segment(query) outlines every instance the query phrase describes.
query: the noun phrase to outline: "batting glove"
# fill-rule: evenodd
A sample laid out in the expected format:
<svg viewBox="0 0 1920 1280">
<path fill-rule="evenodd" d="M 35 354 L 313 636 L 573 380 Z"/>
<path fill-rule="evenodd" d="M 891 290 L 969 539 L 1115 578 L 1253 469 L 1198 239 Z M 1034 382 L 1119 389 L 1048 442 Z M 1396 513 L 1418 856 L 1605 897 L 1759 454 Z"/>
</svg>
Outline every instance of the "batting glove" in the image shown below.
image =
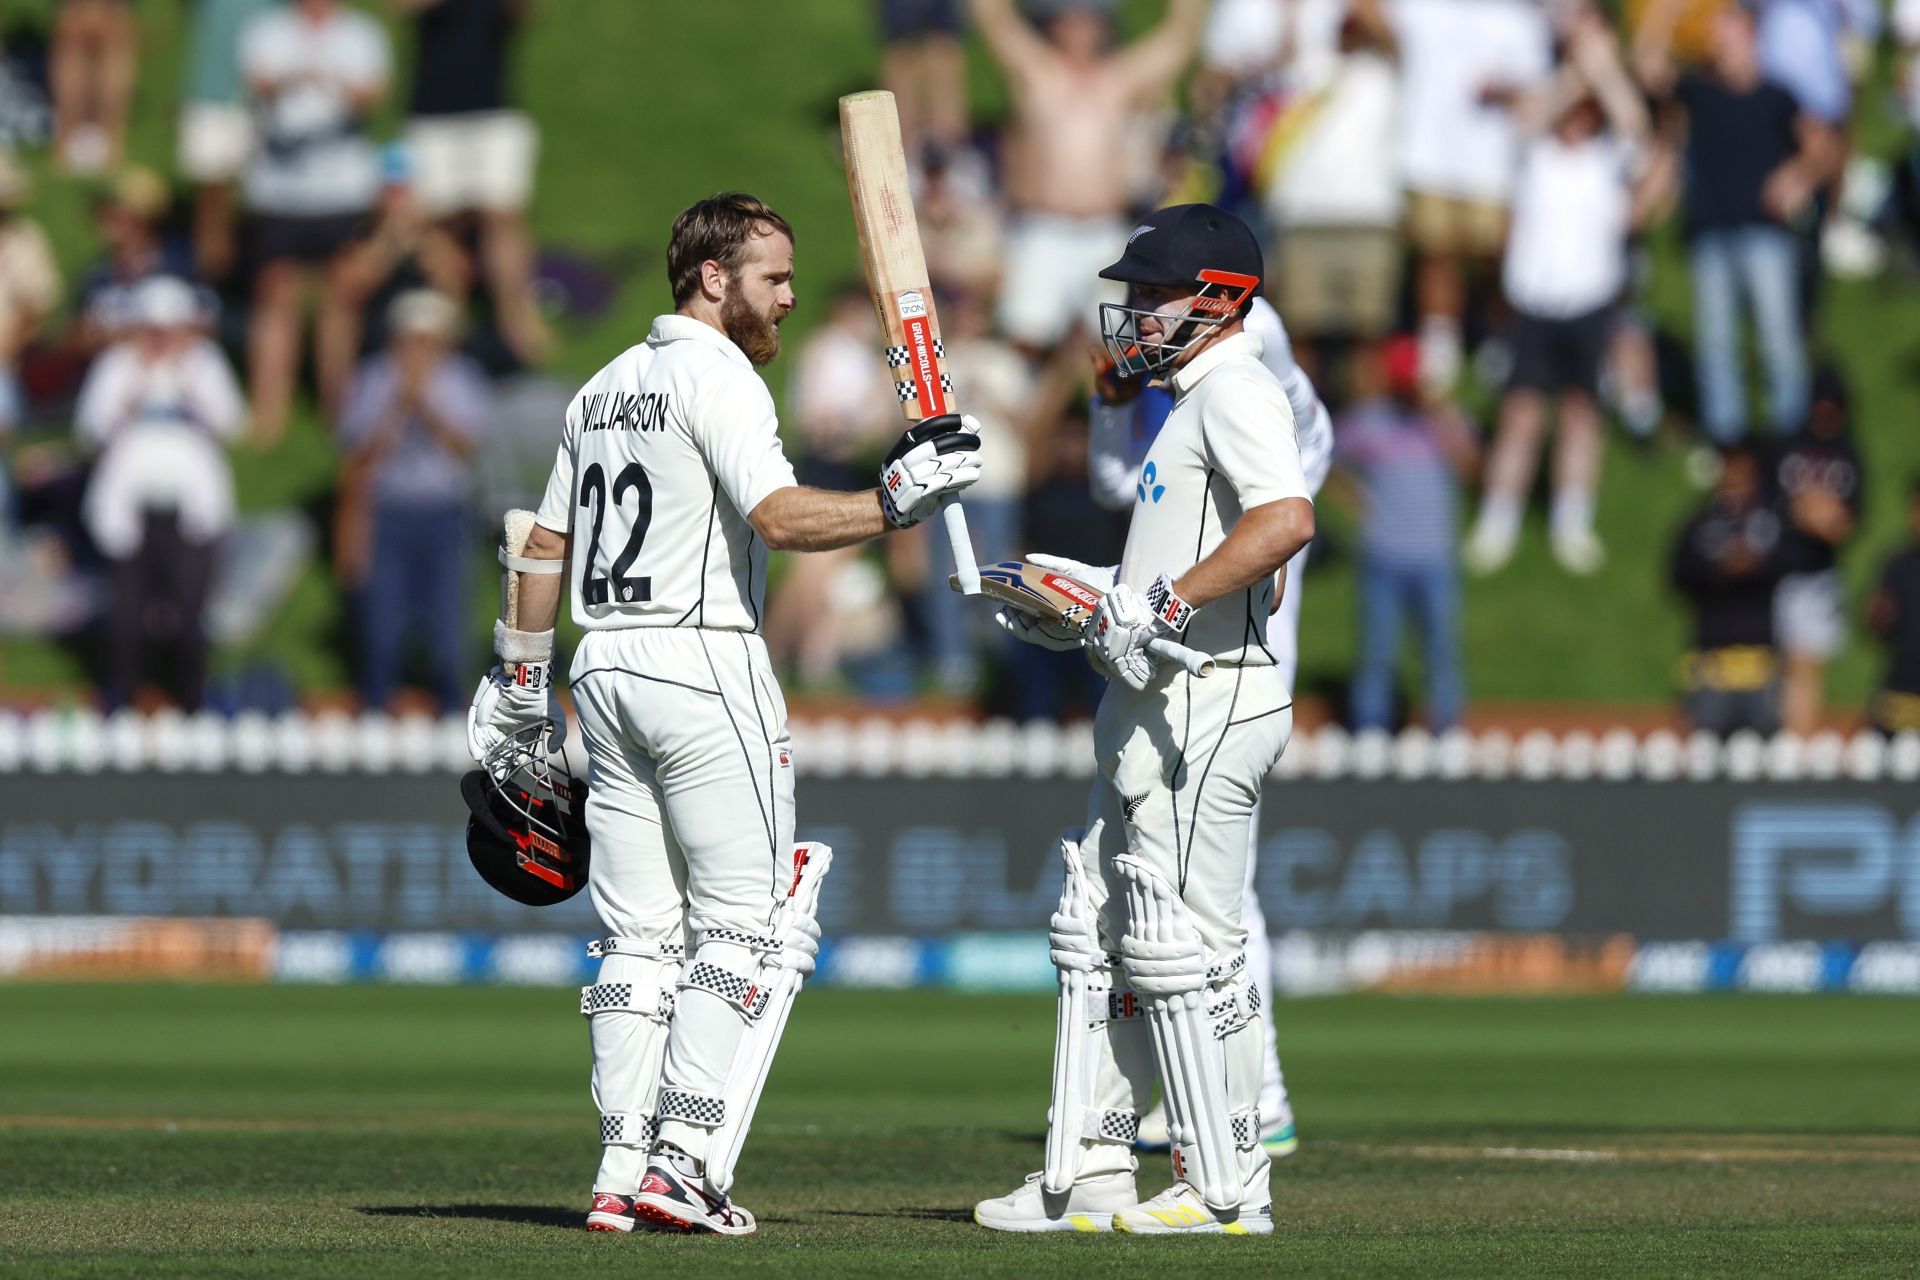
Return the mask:
<svg viewBox="0 0 1920 1280">
<path fill-rule="evenodd" d="M 1154 675 L 1155 662 L 1147 647 L 1153 639 L 1181 635 L 1194 609 L 1173 592 L 1170 579 L 1163 573 L 1150 585 L 1144 599 L 1124 582 L 1105 595 L 1087 624 L 1088 643 L 1096 659 L 1094 665 L 1110 678 L 1119 678 L 1135 691 L 1144 690 Z"/>
<path fill-rule="evenodd" d="M 897 528 L 912 527 L 934 514 L 943 499 L 955 495 L 975 483 L 981 474 L 979 422 L 971 416 L 948 414 L 924 420 L 906 432 L 895 442 L 884 460 L 879 477 L 879 489 L 886 519 Z"/>
<path fill-rule="evenodd" d="M 1095 566 L 1069 558 L 1038 553 L 1028 553 L 1028 562 L 1062 575 L 1074 578 L 1103 593 L 1112 589 L 1117 576 L 1118 566 Z"/>
<path fill-rule="evenodd" d="M 1001 628 L 1022 641 L 1055 651 L 1067 651 L 1081 647 L 1083 637 L 1079 627 L 1050 622 L 1023 614 L 1010 608 L 1002 607 L 995 611 L 994 620 Z"/>
<path fill-rule="evenodd" d="M 468 715 L 467 746 L 475 762 L 483 762 L 502 741 L 546 721 L 545 751 L 559 751 L 567 734 L 565 715 L 555 693 L 552 676 L 553 632 L 533 633 L 512 630 L 496 620 L 495 648 L 503 661 L 479 681 Z"/>
</svg>

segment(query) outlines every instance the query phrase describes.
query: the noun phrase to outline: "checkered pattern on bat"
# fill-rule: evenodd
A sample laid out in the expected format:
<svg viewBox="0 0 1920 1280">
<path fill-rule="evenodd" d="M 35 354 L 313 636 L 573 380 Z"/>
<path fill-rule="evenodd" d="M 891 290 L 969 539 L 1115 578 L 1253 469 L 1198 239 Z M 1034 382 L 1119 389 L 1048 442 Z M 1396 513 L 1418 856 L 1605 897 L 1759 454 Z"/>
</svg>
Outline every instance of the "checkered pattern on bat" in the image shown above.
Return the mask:
<svg viewBox="0 0 1920 1280">
<path fill-rule="evenodd" d="M 725 1121 L 725 1099 L 679 1090 L 663 1090 L 658 1098 L 657 1115 L 660 1120 L 674 1119 L 709 1128 L 716 1128 Z"/>
<path fill-rule="evenodd" d="M 917 394 L 917 382 L 910 377 L 896 382 L 896 392 L 899 399 L 903 402 L 914 400 Z M 942 392 L 950 397 L 954 389 L 950 376 L 943 372 L 939 379 Z"/>
<path fill-rule="evenodd" d="M 645 1113 L 603 1113 L 600 1118 L 601 1139 L 602 1145 L 618 1145 L 645 1148 L 650 1147 L 658 1132 L 658 1125 L 653 1116 Z"/>
<path fill-rule="evenodd" d="M 890 345 L 885 348 L 886 361 L 890 367 L 899 368 L 907 366 L 911 361 L 911 349 L 905 345 Z M 933 343 L 933 355 L 937 358 L 944 358 L 945 353 L 943 340 L 936 338 Z"/>
<path fill-rule="evenodd" d="M 696 962 L 679 984 L 682 989 L 697 989 L 707 991 L 734 1005 L 750 1018 L 758 1018 L 766 1007 L 770 994 L 767 988 L 719 966 L 704 962 Z"/>
</svg>

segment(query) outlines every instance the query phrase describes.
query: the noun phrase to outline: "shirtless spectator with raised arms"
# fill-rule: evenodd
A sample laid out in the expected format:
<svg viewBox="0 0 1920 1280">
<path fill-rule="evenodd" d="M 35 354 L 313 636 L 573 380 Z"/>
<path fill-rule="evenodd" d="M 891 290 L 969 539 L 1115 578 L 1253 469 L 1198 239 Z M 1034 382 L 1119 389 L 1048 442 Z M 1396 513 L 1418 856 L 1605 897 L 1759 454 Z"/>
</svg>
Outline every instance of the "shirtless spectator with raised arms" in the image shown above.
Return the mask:
<svg viewBox="0 0 1920 1280">
<path fill-rule="evenodd" d="M 1117 299 L 1099 292 L 1097 273 L 1125 243 L 1131 195 L 1121 156 L 1128 148 L 1128 122 L 1136 110 L 1167 93 L 1192 57 L 1206 13 L 1206 0 L 1170 0 L 1164 20 L 1137 41 L 1116 49 L 1108 6 L 1088 0 L 1051 0 L 1039 9 L 1038 26 L 1021 17 L 1010 0 L 972 0 L 972 11 L 981 34 L 1009 83 L 1015 117 L 1005 163 L 1005 190 L 1016 216 L 1008 237 L 1005 278 L 1017 284 L 1002 293 L 1000 322 L 1009 339 L 1036 353 L 1062 341 L 1077 323 L 1091 332 L 1097 303 Z"/>
</svg>

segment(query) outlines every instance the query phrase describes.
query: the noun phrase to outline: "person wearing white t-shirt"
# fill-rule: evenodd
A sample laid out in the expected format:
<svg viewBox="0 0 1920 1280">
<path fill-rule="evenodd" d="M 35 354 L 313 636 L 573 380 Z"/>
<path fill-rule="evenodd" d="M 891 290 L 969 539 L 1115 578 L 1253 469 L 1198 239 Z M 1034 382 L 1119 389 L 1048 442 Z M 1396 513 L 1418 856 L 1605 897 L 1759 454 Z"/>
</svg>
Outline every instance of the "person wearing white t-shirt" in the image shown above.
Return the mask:
<svg viewBox="0 0 1920 1280">
<path fill-rule="evenodd" d="M 1408 198 L 1407 231 L 1417 258 L 1416 303 L 1421 320 L 1423 374 L 1431 384 L 1451 383 L 1460 363 L 1467 271 L 1495 263 L 1505 236 L 1518 145 L 1513 126 L 1498 100 L 1529 91 L 1547 79 L 1551 69 L 1551 31 L 1543 7 L 1534 0 L 1394 0 L 1389 9 L 1399 47 L 1401 76 L 1399 155 Z"/>
<path fill-rule="evenodd" d="M 550 678 L 563 574 L 581 637 L 569 680 L 592 771 L 584 818 L 592 849 L 588 890 L 607 935 L 591 950 L 602 962 L 579 1007 L 589 1016 L 602 1147 L 587 1228 L 751 1235 L 755 1217 L 730 1201 L 731 1165 L 754 1109 L 770 1043 L 749 1037 L 780 971 L 811 972 L 819 925 L 786 903 L 795 872 L 793 747 L 761 628 L 768 552 L 834 550 L 920 523 L 980 477 L 978 423 L 951 413 L 928 419 L 901 436 L 883 461 L 878 486 L 847 493 L 800 486 L 782 450 L 773 399 L 757 371 L 780 352 L 779 325 L 794 308 L 792 228 L 761 200 L 735 192 L 701 201 L 675 219 L 666 258 L 677 310 L 656 318 L 646 340 L 615 357 L 572 399 L 544 498 L 522 553 L 504 557 L 514 609 L 493 633 L 501 663 L 480 681 L 469 716 L 469 751 L 490 769 L 510 768 L 516 751 L 551 751 L 560 729 Z"/>
<path fill-rule="evenodd" d="M 224 448 L 242 428 L 246 404 L 225 357 L 204 331 L 204 317 L 193 288 L 176 277 L 159 276 L 139 284 L 131 296 L 129 336 L 109 347 L 90 368 L 76 407 L 74 432 L 82 445 L 99 453 L 81 507 L 82 521 L 108 565 L 106 691 L 116 706 L 131 700 L 154 654 L 169 655 L 159 682 L 173 701 L 185 710 L 197 709 L 204 685 L 208 644 L 203 621 L 216 548 L 235 519 L 234 483 Z"/>
<path fill-rule="evenodd" d="M 241 36 L 241 64 L 260 135 L 242 187 L 251 222 L 251 251 L 256 267 L 253 314 L 249 328 L 249 380 L 255 402 L 254 432 L 267 443 L 279 438 L 291 406 L 301 338 L 302 293 L 314 282 L 325 283 L 315 330 L 315 360 L 322 402 L 330 413 L 338 407 L 352 372 L 357 334 L 335 278 L 362 219 L 372 207 L 381 182 L 377 154 L 365 133 L 365 120 L 387 91 L 391 58 L 383 29 L 372 18 L 332 0 L 293 0 L 250 21 Z"/>
<path fill-rule="evenodd" d="M 1514 364 L 1488 465 L 1482 507 L 1464 556 L 1470 570 L 1492 573 L 1511 559 L 1540 453 L 1549 397 L 1557 401 L 1558 428 L 1550 525 L 1552 553 L 1566 571 L 1584 576 L 1600 569 L 1605 553 L 1592 525 L 1603 439 L 1598 394 L 1601 367 L 1614 331 L 1614 309 L 1628 280 L 1628 236 L 1640 215 L 1640 156 L 1647 134 L 1647 115 L 1620 62 L 1605 20 L 1589 11 L 1569 32 L 1568 63 L 1544 95 L 1519 107 L 1524 129 L 1529 118 L 1551 122 L 1543 131 L 1530 131 L 1522 149 L 1502 281 L 1514 314 Z"/>
</svg>

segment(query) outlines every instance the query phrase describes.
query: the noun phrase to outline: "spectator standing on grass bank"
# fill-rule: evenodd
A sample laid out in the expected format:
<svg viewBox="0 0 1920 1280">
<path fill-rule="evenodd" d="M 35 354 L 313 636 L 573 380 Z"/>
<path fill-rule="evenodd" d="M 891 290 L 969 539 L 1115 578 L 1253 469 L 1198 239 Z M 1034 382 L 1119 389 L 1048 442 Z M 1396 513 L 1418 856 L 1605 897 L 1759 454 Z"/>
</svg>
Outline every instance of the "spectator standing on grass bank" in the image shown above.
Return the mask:
<svg viewBox="0 0 1920 1280">
<path fill-rule="evenodd" d="M 967 143 L 968 123 L 964 22 L 965 0 L 878 0 L 878 18 L 883 44 L 881 74 L 884 87 L 895 94 L 903 140 L 911 166 L 931 147 L 948 152 Z"/>
<path fill-rule="evenodd" d="M 1350 696 L 1354 729 L 1391 729 L 1403 617 L 1413 615 L 1428 682 L 1426 716 L 1429 729 L 1439 734 L 1458 724 L 1464 703 L 1459 637 L 1460 587 L 1455 544 L 1457 475 L 1470 474 L 1478 465 L 1478 445 L 1454 405 L 1430 401 L 1422 390 L 1418 340 L 1404 336 L 1387 339 L 1361 367 L 1367 387 L 1360 400 L 1340 416 L 1335 433 L 1335 466 L 1358 485 L 1361 494 L 1360 649 Z"/>
<path fill-rule="evenodd" d="M 1684 215 L 1692 287 L 1701 423 L 1711 437 L 1723 443 L 1737 439 L 1751 427 L 1740 354 L 1740 325 L 1750 311 L 1765 374 L 1768 424 L 1778 433 L 1796 432 L 1804 420 L 1809 392 L 1802 324 L 1799 227 L 1811 216 L 1814 193 L 1836 173 L 1841 150 L 1835 130 L 1803 111 L 1787 89 L 1763 77 L 1752 11 L 1729 3 L 1713 17 L 1710 59 L 1703 73 L 1678 74 L 1668 53 L 1679 0 L 1655 0 L 1636 40 L 1635 60 L 1647 89 L 1670 98 L 1675 126 L 1684 130 Z"/>
<path fill-rule="evenodd" d="M 1086 0 L 1051 0 L 1039 9 L 1038 27 L 1024 19 L 1009 0 L 971 0 L 976 25 L 1008 83 L 1015 116 L 1005 162 L 1005 188 L 1015 215 L 1007 237 L 1006 287 L 1001 293 L 999 322 L 1007 338 L 1036 355 L 1050 349 L 1077 327 L 1094 333 L 1098 302 L 1120 299 L 1098 275 L 1124 244 L 1128 236 L 1130 124 L 1138 109 L 1162 100 L 1192 57 L 1205 16 L 1205 0 L 1168 0 L 1166 15 L 1156 27 L 1129 45 L 1113 49 L 1113 24 L 1108 5 Z"/>
<path fill-rule="evenodd" d="M 544 359 L 552 339 L 539 311 L 533 285 L 536 250 L 525 214 L 532 195 L 539 137 L 531 116 L 513 105 L 510 62 L 515 44 L 531 9 L 531 0 L 391 0 L 397 9 L 414 17 L 415 62 L 406 139 L 413 160 L 417 193 L 429 217 L 438 220 L 472 217 L 476 224 L 480 263 L 499 332 L 516 358 L 529 365 Z"/>
<path fill-rule="evenodd" d="M 1492 271 L 1505 242 L 1518 142 L 1513 123 L 1500 102 L 1544 82 L 1551 69 L 1551 32 L 1543 8 L 1532 0 L 1403 0 L 1391 10 L 1398 45 L 1401 76 L 1399 151 L 1402 175 L 1408 191 L 1407 232 L 1416 260 L 1415 301 L 1421 327 L 1423 373 L 1430 385 L 1450 385 L 1460 366 L 1469 275 Z"/>
<path fill-rule="evenodd" d="M 1586 9 L 1574 17 L 1567 39 L 1568 61 L 1543 91 L 1516 104 L 1523 138 L 1502 278 L 1513 318 L 1514 366 L 1502 406 L 1478 521 L 1466 549 L 1466 564 L 1477 573 L 1493 572 L 1511 560 L 1539 459 L 1551 399 L 1558 426 L 1549 524 L 1552 555 L 1570 574 L 1587 575 L 1599 570 L 1606 555 L 1593 525 L 1603 446 L 1599 393 L 1602 366 L 1615 329 L 1615 310 L 1628 281 L 1628 236 L 1644 210 L 1639 182 L 1648 128 L 1640 98 L 1620 62 L 1611 29 L 1597 12 Z"/>
<path fill-rule="evenodd" d="M 396 298 L 388 315 L 388 349 L 364 363 L 354 381 L 339 432 L 347 451 L 343 489 L 362 491 L 366 525 L 344 531 L 343 575 L 366 588 L 361 616 L 363 706 L 383 710 L 400 684 L 411 641 L 425 652 L 428 687 L 444 712 L 458 707 L 465 696 L 469 586 L 467 560 L 473 485 L 471 458 L 485 421 L 489 387 L 477 365 L 455 352 L 462 324 L 458 304 L 443 295 L 422 289 Z"/>
<path fill-rule="evenodd" d="M 366 119 L 387 91 L 390 57 L 384 30 L 367 15 L 330 0 L 290 0 L 250 21 L 242 36 L 242 65 L 261 136 L 245 178 L 246 203 L 252 218 L 251 254 L 256 270 L 249 338 L 249 385 L 254 397 L 254 432 L 263 444 L 278 441 L 291 410 L 301 347 L 304 296 L 315 283 L 322 284 L 315 323 L 315 365 L 323 409 L 334 410 L 352 373 L 356 327 L 340 298 L 338 277 L 346 250 L 375 199 L 379 183 L 378 157 L 364 130 Z"/>
<path fill-rule="evenodd" d="M 124 334 L 130 318 L 133 297 L 146 280 L 163 276 L 190 278 L 193 266 L 187 255 L 168 243 L 160 230 L 171 196 L 165 180 L 152 170 L 135 165 L 120 173 L 108 188 L 94 197 L 92 223 L 106 252 L 83 271 L 77 287 L 75 345 L 80 354 L 89 357 Z"/>
<path fill-rule="evenodd" d="M 276 0 L 198 0 L 192 7 L 187 46 L 187 62 L 177 142 L 177 169 L 194 191 L 193 244 L 195 265 L 200 278 L 214 284 L 226 280 L 238 264 L 236 187 L 253 153 L 256 137 L 241 65 L 240 39 L 247 24 L 274 4 Z"/>
<path fill-rule="evenodd" d="M 1861 458 L 1854 441 L 1847 388 L 1836 372 L 1828 368 L 1816 376 L 1806 429 L 1772 449 L 1772 476 L 1785 524 L 1786 570 L 1775 595 L 1775 631 L 1783 662 L 1782 721 L 1787 730 L 1807 735 L 1819 728 L 1823 708 L 1825 668 L 1846 642 L 1846 586 L 1837 565 L 1839 551 L 1852 537 L 1862 513 L 1864 486 Z"/>
<path fill-rule="evenodd" d="M 1882 570 L 1867 609 L 1867 626 L 1883 641 L 1887 655 L 1887 663 L 1880 690 L 1871 701 L 1870 720 L 1885 733 L 1920 731 L 1920 476 L 1911 485 L 1908 502 L 1909 540 L 1907 546 L 1888 560 Z"/>
<path fill-rule="evenodd" d="M 158 276 L 141 283 L 130 296 L 127 337 L 111 345 L 94 363 L 81 390 L 74 427 L 80 444 L 99 453 L 82 502 L 82 522 L 108 566 L 104 684 L 110 706 L 127 705 L 150 677 L 174 704 L 190 711 L 200 706 L 206 675 L 205 613 L 216 550 L 235 519 L 234 479 L 223 448 L 242 430 L 246 403 L 225 357 L 204 331 L 204 318 L 194 288 L 176 277 Z"/>
<path fill-rule="evenodd" d="M 1393 33 L 1377 0 L 1357 0 L 1339 24 L 1336 50 L 1318 62 L 1321 79 L 1304 84 L 1307 104 L 1300 136 L 1265 191 L 1265 206 L 1278 235 L 1269 257 L 1280 266 L 1272 295 L 1308 373 L 1330 387 L 1315 353 L 1322 340 L 1336 337 L 1375 341 L 1391 328 L 1400 292 L 1402 195 L 1396 151 L 1399 99 Z"/>
<path fill-rule="evenodd" d="M 1751 446 L 1741 443 L 1723 448 L 1720 478 L 1705 507 L 1688 522 L 1676 543 L 1671 566 L 1671 583 L 1690 603 L 1694 616 L 1692 646 L 1679 668 L 1684 710 L 1691 726 L 1724 736 L 1744 727 L 1768 735 L 1779 728 L 1779 663 L 1775 647 L 1774 593 L 1787 565 L 1783 523 L 1766 496 L 1762 467 Z"/>
<path fill-rule="evenodd" d="M 96 174 L 115 168 L 122 160 L 137 69 L 138 33 L 131 0 L 62 0 L 55 18 L 48 71 L 54 111 L 54 140 L 56 161 L 65 171 L 76 174 Z"/>
<path fill-rule="evenodd" d="M 62 283 L 49 238 L 40 223 L 20 212 L 32 188 L 25 171 L 10 153 L 0 148 L 0 436 L 19 424 L 24 411 L 24 396 L 17 369 L 21 353 L 40 333 L 43 324 L 61 298 Z M 0 474 L 0 509 L 5 507 L 4 476 Z"/>
<path fill-rule="evenodd" d="M 343 253 L 334 281 L 340 308 L 352 325 L 351 349 L 357 357 L 386 346 L 386 320 L 392 304 L 402 294 L 425 288 L 457 300 L 470 296 L 475 266 L 464 245 L 443 226 L 429 217 L 418 196 L 410 153 L 403 144 L 392 144 L 381 151 L 382 185 L 371 219 Z"/>
</svg>

